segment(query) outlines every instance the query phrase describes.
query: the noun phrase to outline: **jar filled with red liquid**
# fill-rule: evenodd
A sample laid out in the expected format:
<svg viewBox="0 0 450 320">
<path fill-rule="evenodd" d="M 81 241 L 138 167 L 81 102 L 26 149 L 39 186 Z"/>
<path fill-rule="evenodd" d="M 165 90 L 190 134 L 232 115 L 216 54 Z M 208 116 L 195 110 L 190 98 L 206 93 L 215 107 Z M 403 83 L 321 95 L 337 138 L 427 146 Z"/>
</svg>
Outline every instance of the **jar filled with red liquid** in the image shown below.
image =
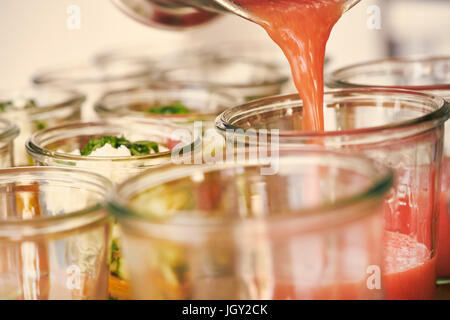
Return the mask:
<svg viewBox="0 0 450 320">
<path fill-rule="evenodd" d="M 418 90 L 442 96 L 450 102 L 450 57 L 428 56 L 413 58 L 393 58 L 368 62 L 349 66 L 343 68 L 335 71 L 328 76 L 327 85 L 332 88 L 361 87 L 371 86 L 373 87 L 402 88 L 412 90 Z M 442 187 L 439 222 L 439 232 L 437 266 L 437 276 L 441 279 L 450 279 L 450 214 L 448 211 L 448 194 L 450 186 L 450 124 L 447 122 L 445 130 L 444 153 L 442 169 Z"/>
<path fill-rule="evenodd" d="M 279 133 L 277 137 L 281 149 L 292 146 L 314 146 L 318 148 L 339 149 L 364 154 L 392 167 L 396 174 L 395 185 L 385 200 L 384 283 L 386 299 L 433 299 L 436 278 L 435 271 L 436 259 L 437 221 L 439 205 L 441 161 L 443 149 L 444 123 L 450 115 L 450 107 L 443 99 L 418 92 L 393 89 L 369 89 L 347 89 L 328 92 L 324 97 L 325 132 L 313 132 L 303 131 L 302 114 L 302 102 L 298 95 L 279 96 L 260 100 L 227 110 L 216 121 L 216 125 L 220 132 L 228 136 L 229 143 L 234 145 L 238 138 L 249 143 L 266 144 L 275 137 L 263 139 L 257 129 L 278 129 Z M 255 129 L 258 140 L 254 140 Z M 252 136 L 253 140 L 248 140 L 248 135 Z"/>
</svg>

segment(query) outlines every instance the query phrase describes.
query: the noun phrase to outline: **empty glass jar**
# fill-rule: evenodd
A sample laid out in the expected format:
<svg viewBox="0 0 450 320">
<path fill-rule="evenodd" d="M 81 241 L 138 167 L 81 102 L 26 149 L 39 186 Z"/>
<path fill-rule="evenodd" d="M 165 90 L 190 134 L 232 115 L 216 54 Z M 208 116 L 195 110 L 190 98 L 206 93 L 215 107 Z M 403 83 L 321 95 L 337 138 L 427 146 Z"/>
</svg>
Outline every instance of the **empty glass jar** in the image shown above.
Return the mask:
<svg viewBox="0 0 450 320">
<path fill-rule="evenodd" d="M 124 89 L 139 86 L 147 83 L 149 76 L 149 66 L 139 61 L 121 61 L 106 65 L 99 65 L 92 63 L 81 63 L 56 67 L 50 67 L 35 74 L 32 81 L 39 86 L 45 86 L 74 88 L 86 95 L 87 99 L 83 106 L 82 113 L 82 119 L 91 121 L 97 119 L 93 107 L 96 102 L 106 91 Z"/>
<path fill-rule="evenodd" d="M 165 67 L 159 68 L 158 72 L 154 74 L 153 81 L 167 83 L 208 87 L 223 91 L 237 98 L 241 102 L 252 100 L 257 98 L 280 94 L 289 77 L 275 64 L 245 58 L 227 57 L 211 57 L 206 59 L 202 59 L 192 62 L 175 64 Z"/>
</svg>

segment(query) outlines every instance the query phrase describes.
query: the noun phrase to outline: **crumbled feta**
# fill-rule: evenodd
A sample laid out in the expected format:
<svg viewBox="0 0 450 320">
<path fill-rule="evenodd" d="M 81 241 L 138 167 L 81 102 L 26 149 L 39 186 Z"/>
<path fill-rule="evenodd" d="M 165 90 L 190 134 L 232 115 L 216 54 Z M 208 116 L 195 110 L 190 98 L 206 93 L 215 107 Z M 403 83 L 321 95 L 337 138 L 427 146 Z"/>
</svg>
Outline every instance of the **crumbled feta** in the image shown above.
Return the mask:
<svg viewBox="0 0 450 320">
<path fill-rule="evenodd" d="M 26 107 L 29 103 L 29 100 L 23 97 L 16 97 L 12 102 L 12 103 L 15 108 L 22 109 Z"/>
<path fill-rule="evenodd" d="M 162 145 L 158 145 L 159 149 L 159 153 L 166 152 L 170 151 L 170 149 Z M 151 154 L 156 153 L 152 150 L 154 149 L 149 150 L 151 151 Z"/>
<path fill-rule="evenodd" d="M 131 152 L 125 146 L 121 146 L 117 149 L 113 147 L 109 144 L 105 144 L 104 146 L 93 151 L 91 153 L 89 156 L 102 157 L 114 157 L 127 156 L 131 156 Z M 66 153 L 64 150 L 60 149 L 57 150 L 57 152 L 80 156 L 82 152 L 78 148 Z"/>
<path fill-rule="evenodd" d="M 68 152 L 68 154 L 73 155 L 77 155 L 77 156 L 81 155 L 81 153 L 80 149 L 75 149 L 70 152 Z M 60 152 L 64 153 L 64 151 L 57 151 Z"/>
<path fill-rule="evenodd" d="M 90 156 L 101 157 L 112 157 L 131 156 L 131 153 L 129 149 L 123 145 L 116 149 L 114 147 L 107 143 L 102 147 L 95 150 L 91 152 Z"/>
<path fill-rule="evenodd" d="M 148 165 L 148 161 L 143 161 L 142 163 L 136 162 L 118 161 L 110 161 L 106 159 L 100 163 L 97 161 L 88 161 L 87 159 L 84 161 L 77 161 L 75 165 L 81 168 L 84 168 L 101 174 L 115 183 L 120 183 L 127 179 L 132 175 L 136 174 Z M 117 149 L 113 148 L 110 144 L 105 144 L 105 146 L 95 150 L 89 156 L 104 157 L 127 157 L 131 156 L 130 150 L 124 146 Z M 69 152 L 62 150 L 56 150 L 59 152 L 74 155 L 81 155 L 80 149 L 76 149 Z M 157 165 L 163 163 L 164 159 L 152 159 L 152 165 Z M 160 145 L 160 152 L 168 151 L 170 150 Z"/>
</svg>

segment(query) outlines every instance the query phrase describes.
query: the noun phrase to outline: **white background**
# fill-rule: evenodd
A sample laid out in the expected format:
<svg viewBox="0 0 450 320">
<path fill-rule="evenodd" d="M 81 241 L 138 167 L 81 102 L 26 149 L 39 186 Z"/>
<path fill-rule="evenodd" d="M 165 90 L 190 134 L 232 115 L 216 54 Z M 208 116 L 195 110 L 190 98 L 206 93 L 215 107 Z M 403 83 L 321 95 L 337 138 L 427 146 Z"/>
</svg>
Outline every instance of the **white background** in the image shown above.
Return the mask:
<svg viewBox="0 0 450 320">
<path fill-rule="evenodd" d="M 234 16 L 228 16 L 201 28 L 185 32 L 177 32 L 156 30 L 136 23 L 117 10 L 109 0 L 0 0 L 0 38 L 1 42 L 0 59 L 0 88 L 11 88 L 28 84 L 31 74 L 42 67 L 50 65 L 82 60 L 96 53 L 109 48 L 132 46 L 149 43 L 157 46 L 174 47 L 187 46 L 191 43 L 202 43 L 232 40 L 247 40 L 270 41 L 264 31 L 258 26 Z M 367 26 L 367 7 L 375 3 L 385 2 L 386 0 L 364 0 L 359 5 L 344 15 L 334 30 L 328 46 L 328 55 L 332 60 L 332 66 L 341 66 L 346 64 L 384 56 L 386 52 L 383 43 L 383 37 L 386 30 L 383 19 L 381 30 L 370 30 Z M 81 8 L 81 30 L 67 30 L 67 8 L 74 4 Z M 409 14 L 401 10 L 402 20 L 422 29 L 426 26 L 416 21 L 409 21 Z M 442 24 L 434 15 L 431 23 Z M 440 31 L 448 36 L 448 28 Z M 421 3 L 430 3 L 430 0 L 425 0 Z M 386 16 L 383 12 L 382 18 Z"/>
</svg>

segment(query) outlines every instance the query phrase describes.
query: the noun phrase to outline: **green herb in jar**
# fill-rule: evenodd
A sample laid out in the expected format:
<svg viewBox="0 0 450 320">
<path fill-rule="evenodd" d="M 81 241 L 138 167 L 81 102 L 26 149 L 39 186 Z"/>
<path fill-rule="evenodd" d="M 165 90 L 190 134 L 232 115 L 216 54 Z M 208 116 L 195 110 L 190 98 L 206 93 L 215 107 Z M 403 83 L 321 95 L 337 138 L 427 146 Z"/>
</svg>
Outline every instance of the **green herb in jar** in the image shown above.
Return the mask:
<svg viewBox="0 0 450 320">
<path fill-rule="evenodd" d="M 134 143 L 133 143 L 130 149 L 132 155 L 145 155 L 150 154 L 152 149 L 155 153 L 159 153 L 159 147 L 157 143 L 152 141 L 139 141 Z"/>
<path fill-rule="evenodd" d="M 94 151 L 101 148 L 107 144 L 110 144 L 113 148 L 117 149 L 122 146 L 124 146 L 129 149 L 132 155 L 134 156 L 151 154 L 152 149 L 155 153 L 159 153 L 159 147 L 158 143 L 151 141 L 140 141 L 133 143 L 128 140 L 124 137 L 104 136 L 100 138 L 93 138 L 89 140 L 89 141 L 80 152 L 82 156 L 88 156 Z"/>
<path fill-rule="evenodd" d="M 163 106 L 154 106 L 146 110 L 147 113 L 155 114 L 168 115 L 185 114 L 189 113 L 189 109 L 183 104 L 180 102 L 175 102 L 171 104 Z"/>
<path fill-rule="evenodd" d="M 10 108 L 22 109 L 26 109 L 36 107 L 37 105 L 35 99 L 29 98 L 31 99 L 19 100 L 14 100 L 0 101 L 0 111 L 5 111 Z"/>
<path fill-rule="evenodd" d="M 38 130 L 42 130 L 46 128 L 47 127 L 46 123 L 39 121 L 37 121 L 36 124 L 36 129 Z"/>
</svg>

